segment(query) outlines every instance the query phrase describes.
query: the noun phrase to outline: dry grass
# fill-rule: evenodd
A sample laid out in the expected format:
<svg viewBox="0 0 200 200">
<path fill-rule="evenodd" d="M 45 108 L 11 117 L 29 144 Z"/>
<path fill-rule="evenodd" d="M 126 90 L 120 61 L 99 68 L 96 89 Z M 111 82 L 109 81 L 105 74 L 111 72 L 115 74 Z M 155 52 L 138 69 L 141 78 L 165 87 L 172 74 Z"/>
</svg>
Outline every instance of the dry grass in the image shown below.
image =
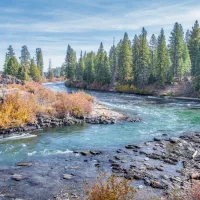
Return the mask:
<svg viewBox="0 0 200 200">
<path fill-rule="evenodd" d="M 41 114 L 49 115 L 57 117 L 63 117 L 66 115 L 70 115 L 76 117 L 81 117 L 85 115 L 90 113 L 92 110 L 93 97 L 83 92 L 79 92 L 71 94 L 67 94 L 66 92 L 61 92 L 57 93 L 50 90 L 44 87 L 40 84 L 35 82 L 26 82 L 25 85 L 9 85 L 4 101 L 0 106 L 0 129 L 11 127 L 15 127 L 22 126 L 29 122 L 33 122 L 37 115 L 43 115 Z"/>
<path fill-rule="evenodd" d="M 92 187 L 90 188 L 86 185 L 85 189 L 86 197 L 87 195 L 86 200 L 129 200 L 133 199 L 136 192 L 131 186 L 130 187 L 131 182 L 125 179 L 119 178 L 113 175 L 107 177 L 105 173 L 103 174 L 100 173 L 96 181 Z"/>
</svg>

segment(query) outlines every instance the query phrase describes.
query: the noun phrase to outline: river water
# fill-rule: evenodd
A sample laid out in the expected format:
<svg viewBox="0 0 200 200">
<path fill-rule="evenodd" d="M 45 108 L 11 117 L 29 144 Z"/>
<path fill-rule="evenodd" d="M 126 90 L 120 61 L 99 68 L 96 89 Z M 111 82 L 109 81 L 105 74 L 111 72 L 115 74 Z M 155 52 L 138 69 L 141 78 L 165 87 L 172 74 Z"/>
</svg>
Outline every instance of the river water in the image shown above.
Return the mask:
<svg viewBox="0 0 200 200">
<path fill-rule="evenodd" d="M 96 100 L 115 110 L 125 113 L 128 115 L 142 118 L 143 122 L 135 123 L 121 122 L 114 125 L 84 125 L 50 129 L 20 136 L 15 136 L 1 140 L 0 141 L 0 167 L 14 166 L 18 161 L 25 160 L 39 159 L 47 155 L 53 155 L 69 153 L 74 150 L 88 150 L 92 149 L 97 150 L 105 150 L 107 151 L 123 147 L 127 144 L 140 143 L 151 139 L 156 136 L 160 136 L 163 134 L 167 134 L 170 136 L 177 136 L 186 133 L 191 133 L 195 131 L 200 131 L 200 102 L 172 100 L 161 98 L 128 94 L 105 93 L 103 92 L 85 91 L 96 97 Z M 71 92 L 71 89 L 65 87 L 63 83 L 46 83 L 44 86 L 53 90 Z"/>
</svg>

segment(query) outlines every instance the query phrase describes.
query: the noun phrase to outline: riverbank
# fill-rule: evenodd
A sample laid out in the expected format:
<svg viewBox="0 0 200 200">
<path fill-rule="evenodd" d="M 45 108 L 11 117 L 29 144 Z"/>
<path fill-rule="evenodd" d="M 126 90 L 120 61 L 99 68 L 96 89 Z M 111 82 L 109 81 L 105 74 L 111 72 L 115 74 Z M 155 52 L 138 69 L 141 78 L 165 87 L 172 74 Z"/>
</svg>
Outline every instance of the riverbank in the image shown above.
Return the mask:
<svg viewBox="0 0 200 200">
<path fill-rule="evenodd" d="M 166 134 L 161 137 L 157 137 L 150 141 L 140 144 L 131 144 L 127 145 L 123 148 L 112 151 L 105 151 L 102 149 L 97 150 L 85 149 L 85 151 L 74 150 L 65 154 L 46 156 L 39 159 L 32 157 L 31 160 L 25 160 L 19 163 L 13 168 L 8 168 L 0 169 L 0 197 L 3 199 L 14 199 L 18 198 L 23 199 L 39 199 L 43 200 L 50 199 L 65 199 L 64 197 L 69 196 L 69 199 L 84 199 L 84 182 L 87 182 L 89 185 L 93 183 L 99 170 L 105 171 L 109 174 L 113 173 L 117 175 L 133 181 L 132 185 L 137 191 L 135 200 L 148 200 L 155 198 L 168 197 L 172 191 L 178 189 L 178 193 L 182 192 L 192 185 L 199 183 L 200 173 L 200 158 L 199 149 L 200 133 L 182 135 L 180 138 L 169 138 Z"/>
<path fill-rule="evenodd" d="M 152 84 L 146 85 L 143 89 L 139 89 L 137 88 L 133 85 L 118 85 L 117 83 L 115 87 L 110 87 L 109 85 L 101 86 L 100 86 L 96 84 L 87 85 L 86 83 L 82 82 L 77 82 L 65 81 L 65 86 L 70 87 L 81 89 L 86 89 L 90 90 L 97 91 L 111 92 L 132 94 L 143 95 L 148 95 L 160 97 L 171 97 L 171 98 L 175 97 L 188 98 L 188 100 L 193 99 L 198 99 L 199 95 L 194 89 L 193 82 L 192 84 L 192 80 L 190 77 L 186 78 L 185 78 L 181 81 L 175 79 L 173 83 L 171 84 L 167 83 L 162 87 L 161 87 L 156 84 Z"/>
<path fill-rule="evenodd" d="M 139 122 L 142 120 L 139 118 L 132 118 L 128 117 L 121 113 L 112 110 L 108 108 L 102 104 L 95 102 L 92 106 L 92 110 L 91 114 L 85 116 L 80 118 L 76 118 L 68 116 L 63 118 L 57 118 L 52 116 L 44 115 L 38 116 L 34 122 L 35 123 L 29 123 L 22 127 L 15 127 L 4 129 L 0 129 L 0 139 L 6 137 L 10 136 L 12 134 L 21 134 L 25 132 L 30 133 L 39 130 L 47 128 L 52 128 L 66 126 L 76 125 L 80 125 L 85 123 L 92 124 L 113 124 L 117 122 L 118 121 Z"/>
<path fill-rule="evenodd" d="M 65 92 L 55 92 L 46 88 L 40 84 L 35 82 L 23 82 L 11 76 L 2 75 L 0 79 L 0 89 L 1 87 L 0 96 L 0 138 L 5 137 L 10 134 L 20 134 L 24 132 L 30 132 L 41 129 L 53 127 L 68 126 L 75 124 L 81 124 L 85 123 L 96 124 L 113 124 L 120 120 L 125 120 L 131 122 L 137 122 L 142 120 L 140 119 L 126 117 L 122 114 L 112 111 L 104 106 L 97 103 L 92 96 L 83 92 L 68 94 Z"/>
</svg>

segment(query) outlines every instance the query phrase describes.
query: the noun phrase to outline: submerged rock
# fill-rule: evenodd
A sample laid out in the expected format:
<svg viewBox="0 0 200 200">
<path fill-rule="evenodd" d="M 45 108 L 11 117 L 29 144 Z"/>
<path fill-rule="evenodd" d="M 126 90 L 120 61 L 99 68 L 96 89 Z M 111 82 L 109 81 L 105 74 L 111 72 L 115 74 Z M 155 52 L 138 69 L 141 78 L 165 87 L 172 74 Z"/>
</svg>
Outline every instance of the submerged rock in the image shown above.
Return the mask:
<svg viewBox="0 0 200 200">
<path fill-rule="evenodd" d="M 11 178 L 14 180 L 19 181 L 24 180 L 22 179 L 26 179 L 22 176 L 24 175 L 18 174 L 14 174 Z"/>
<path fill-rule="evenodd" d="M 33 163 L 31 162 L 22 162 L 18 163 L 18 166 L 28 166 L 29 167 L 33 165 Z"/>
<path fill-rule="evenodd" d="M 72 179 L 73 176 L 70 174 L 63 174 L 63 178 L 68 180 Z"/>
<path fill-rule="evenodd" d="M 81 151 L 80 153 L 82 154 L 80 155 L 87 156 L 89 155 L 89 152 L 87 152 Z"/>
</svg>

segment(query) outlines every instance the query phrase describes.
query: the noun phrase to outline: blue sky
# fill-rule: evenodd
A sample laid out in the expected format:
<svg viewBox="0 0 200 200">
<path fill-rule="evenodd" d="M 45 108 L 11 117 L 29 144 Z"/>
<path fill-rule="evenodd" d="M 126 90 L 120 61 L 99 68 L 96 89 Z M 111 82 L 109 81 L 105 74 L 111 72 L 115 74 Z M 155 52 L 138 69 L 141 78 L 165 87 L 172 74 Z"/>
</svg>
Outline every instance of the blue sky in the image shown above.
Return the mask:
<svg viewBox="0 0 200 200">
<path fill-rule="evenodd" d="M 45 66 L 46 70 L 48 67 L 48 61 L 51 57 L 53 67 L 60 66 L 64 61 L 67 46 L 69 43 L 78 55 L 82 49 L 88 51 L 98 49 L 100 42 L 103 42 L 105 49 L 109 50 L 114 36 L 118 42 L 122 38 L 125 31 L 127 31 L 131 40 L 135 34 L 139 34 L 143 26 L 147 29 L 149 38 L 152 33 L 159 34 L 161 28 L 164 28 L 167 37 L 168 37 L 176 21 L 182 24 L 185 31 L 191 28 L 195 20 L 200 20 L 200 0 L 109 0 L 8 0 L 0 0 L 0 70 L 2 70 L 6 52 L 8 45 L 12 44 L 18 58 L 20 55 L 21 46 L 27 45 L 32 57 L 35 57 L 35 48 L 41 47 L 43 51 Z"/>
</svg>

